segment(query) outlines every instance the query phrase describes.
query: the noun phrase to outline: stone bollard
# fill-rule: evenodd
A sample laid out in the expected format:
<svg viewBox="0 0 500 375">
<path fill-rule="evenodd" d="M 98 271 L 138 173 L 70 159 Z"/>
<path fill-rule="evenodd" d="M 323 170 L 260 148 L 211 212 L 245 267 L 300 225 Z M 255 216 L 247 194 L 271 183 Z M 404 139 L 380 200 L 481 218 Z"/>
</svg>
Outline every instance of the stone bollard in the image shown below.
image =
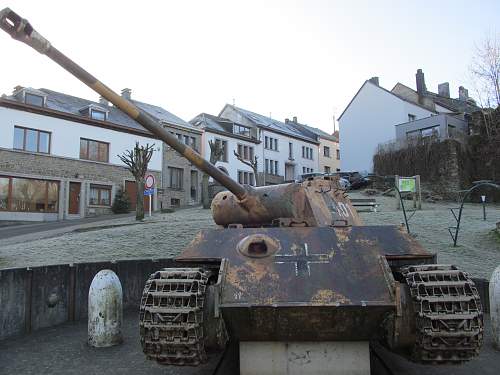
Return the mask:
<svg viewBox="0 0 500 375">
<path fill-rule="evenodd" d="M 88 303 L 88 342 L 91 347 L 107 347 L 120 344 L 123 340 L 121 331 L 123 316 L 122 293 L 122 289 L 120 281 L 116 274 L 110 270 L 102 270 L 97 273 L 93 279 L 89 290 Z"/>
<path fill-rule="evenodd" d="M 493 337 L 494 345 L 496 349 L 500 350 L 500 264 L 493 272 L 490 281 L 489 288 L 490 310 L 490 315 Z"/>
</svg>

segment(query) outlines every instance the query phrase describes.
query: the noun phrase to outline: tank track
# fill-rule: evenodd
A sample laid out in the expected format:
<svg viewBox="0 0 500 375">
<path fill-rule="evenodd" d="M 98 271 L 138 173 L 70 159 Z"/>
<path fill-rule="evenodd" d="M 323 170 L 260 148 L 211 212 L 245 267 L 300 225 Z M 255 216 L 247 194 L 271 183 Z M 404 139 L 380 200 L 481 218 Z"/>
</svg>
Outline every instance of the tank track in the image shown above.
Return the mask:
<svg viewBox="0 0 500 375">
<path fill-rule="evenodd" d="M 204 345 L 203 318 L 203 310 L 208 279 L 211 273 L 198 268 L 167 268 L 153 273 L 146 283 L 140 304 L 140 334 L 142 348 L 148 359 L 153 359 L 162 364 L 181 366 L 185 365 L 196 366 L 207 361 L 207 357 Z"/>
<path fill-rule="evenodd" d="M 418 362 L 438 364 L 461 363 L 469 360 L 478 355 L 483 339 L 483 315 L 481 301 L 474 283 L 466 273 L 451 265 L 419 265 L 405 268 L 403 274 L 409 287 L 413 302 L 416 319 L 416 340 L 412 354 L 412 359 Z"/>
</svg>

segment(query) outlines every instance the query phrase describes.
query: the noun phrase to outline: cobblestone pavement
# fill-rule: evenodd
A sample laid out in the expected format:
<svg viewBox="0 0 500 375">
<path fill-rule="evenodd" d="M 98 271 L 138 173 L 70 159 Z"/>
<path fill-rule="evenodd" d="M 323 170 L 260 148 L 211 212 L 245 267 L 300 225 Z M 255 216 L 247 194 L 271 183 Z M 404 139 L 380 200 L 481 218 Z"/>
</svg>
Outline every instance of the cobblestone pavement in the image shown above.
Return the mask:
<svg viewBox="0 0 500 375">
<path fill-rule="evenodd" d="M 23 243 L 0 245 L 0 268 L 18 267 L 91 261 L 100 261 L 121 259 L 169 257 L 177 255 L 200 229 L 216 228 L 209 211 L 198 207 L 176 211 L 170 214 L 158 214 L 150 221 L 135 224 L 132 217 L 119 222 L 124 226 L 92 230 L 86 227 L 85 231 L 67 233 L 53 238 L 41 239 Z M 483 222 L 481 205 L 469 204 L 465 206 L 458 245 L 455 249 L 447 228 L 456 224 L 448 208 L 457 207 L 456 203 L 423 203 L 423 210 L 417 211 L 410 221 L 410 228 L 424 247 L 433 252 L 438 252 L 438 262 L 457 264 L 469 272 L 472 276 L 489 278 L 493 269 L 500 263 L 500 239 L 493 231 L 496 222 L 500 221 L 500 206 L 489 206 L 487 212 L 487 220 Z M 376 196 L 379 207 L 378 212 L 362 212 L 361 215 L 367 225 L 400 225 L 403 221 L 402 212 L 395 210 L 395 198 Z M 356 193 L 352 193 L 353 198 L 366 197 Z"/>
</svg>

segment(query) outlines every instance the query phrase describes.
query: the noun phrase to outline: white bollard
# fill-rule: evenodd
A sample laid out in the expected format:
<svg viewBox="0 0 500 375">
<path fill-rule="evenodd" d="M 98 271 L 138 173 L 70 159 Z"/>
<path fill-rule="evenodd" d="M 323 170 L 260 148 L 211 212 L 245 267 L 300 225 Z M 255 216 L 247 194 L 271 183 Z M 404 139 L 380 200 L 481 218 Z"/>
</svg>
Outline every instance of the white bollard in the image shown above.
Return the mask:
<svg viewBox="0 0 500 375">
<path fill-rule="evenodd" d="M 490 281 L 489 288 L 490 310 L 490 316 L 493 335 L 493 339 L 495 348 L 500 350 L 500 264 L 493 272 Z"/>
<path fill-rule="evenodd" d="M 89 290 L 88 303 L 88 342 L 90 346 L 97 347 L 107 347 L 117 345 L 123 341 L 121 329 L 123 317 L 122 300 L 122 289 L 120 281 L 117 275 L 112 270 L 102 270 L 97 273 L 93 279 Z"/>
</svg>

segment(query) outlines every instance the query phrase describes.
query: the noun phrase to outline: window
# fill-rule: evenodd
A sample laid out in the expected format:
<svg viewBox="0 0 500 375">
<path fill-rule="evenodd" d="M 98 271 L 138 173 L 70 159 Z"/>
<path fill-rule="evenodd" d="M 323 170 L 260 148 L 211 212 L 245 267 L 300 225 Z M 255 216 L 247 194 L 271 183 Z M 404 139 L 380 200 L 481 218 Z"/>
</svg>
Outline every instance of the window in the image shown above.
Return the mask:
<svg viewBox="0 0 500 375">
<path fill-rule="evenodd" d="M 0 177 L 0 210 L 8 211 L 31 212 L 44 212 L 49 213 L 58 211 L 59 191 L 59 183 L 55 181 L 42 180 L 22 178 L 12 177 Z"/>
<path fill-rule="evenodd" d="M 186 145 L 189 145 L 190 143 L 190 137 L 186 135 L 183 136 L 184 140 L 184 144 Z"/>
<path fill-rule="evenodd" d="M 180 207 L 180 199 L 175 198 L 171 198 L 171 206 L 174 207 Z"/>
<path fill-rule="evenodd" d="M 289 159 L 293 160 L 293 146 L 292 142 L 289 142 Z"/>
<path fill-rule="evenodd" d="M 196 138 L 194 137 L 190 137 L 190 145 L 193 149 L 197 150 L 196 145 Z"/>
<path fill-rule="evenodd" d="M 91 118 L 96 120 L 105 121 L 107 116 L 106 117 L 106 112 L 93 109 L 91 109 Z"/>
<path fill-rule="evenodd" d="M 236 134 L 245 136 L 250 137 L 250 128 L 243 126 L 235 124 L 233 126 L 233 133 Z"/>
<path fill-rule="evenodd" d="M 192 200 L 196 200 L 197 199 L 197 195 L 198 177 L 198 172 L 192 170 L 191 173 L 191 184 L 190 195 Z"/>
<path fill-rule="evenodd" d="M 25 104 L 27 104 L 42 107 L 44 106 L 44 97 L 42 96 L 29 93 L 26 92 L 25 95 Z"/>
<path fill-rule="evenodd" d="M 238 155 L 244 159 L 244 160 L 248 160 L 253 161 L 254 157 L 254 147 L 245 145 L 239 144 L 237 146 L 237 151 Z"/>
<path fill-rule="evenodd" d="M 221 145 L 222 149 L 223 152 L 218 161 L 226 162 L 228 161 L 228 157 L 227 152 L 228 152 L 227 148 L 227 141 L 219 139 L 215 139 L 215 142 Z"/>
<path fill-rule="evenodd" d="M 245 184 L 254 186 L 255 182 L 254 181 L 254 175 L 252 172 L 242 171 L 238 171 L 238 182 L 241 184 Z"/>
<path fill-rule="evenodd" d="M 416 120 L 416 115 L 412 114 L 408 114 L 408 122 L 411 122 Z"/>
<path fill-rule="evenodd" d="M 90 198 L 89 203 L 90 205 L 109 206 L 111 205 L 111 187 L 109 186 L 94 185 L 90 185 Z"/>
<path fill-rule="evenodd" d="M 328 158 L 332 157 L 330 155 L 330 148 L 328 146 L 324 146 L 324 157 L 328 157 Z"/>
<path fill-rule="evenodd" d="M 103 162 L 109 162 L 109 143 L 102 142 L 83 138 L 80 138 L 80 159 Z"/>
<path fill-rule="evenodd" d="M 421 137 L 424 138 L 424 137 L 439 136 L 440 132 L 439 125 L 436 125 L 436 126 L 410 131 L 406 133 L 407 138 Z"/>
<path fill-rule="evenodd" d="M 169 187 L 172 189 L 177 189 L 179 190 L 183 188 L 183 169 L 180 168 L 168 167 L 170 179 L 169 180 Z"/>
<path fill-rule="evenodd" d="M 278 162 L 278 161 L 267 159 L 265 159 L 265 172 L 268 174 L 275 175 L 279 175 Z"/>
<path fill-rule="evenodd" d="M 271 150 L 278 151 L 278 139 L 276 138 L 265 136 L 265 148 Z"/>
<path fill-rule="evenodd" d="M 15 126 L 14 129 L 14 149 L 34 152 L 45 153 L 50 153 L 50 147 L 51 133 L 44 131 L 33 129 L 26 128 Z"/>
<path fill-rule="evenodd" d="M 331 173 L 331 168 L 328 166 L 324 166 L 324 173 L 328 174 Z"/>
<path fill-rule="evenodd" d="M 303 167 L 303 174 L 309 173 L 313 173 L 313 169 L 311 168 Z"/>
<path fill-rule="evenodd" d="M 336 151 L 336 159 L 339 160 L 340 160 L 340 151 L 338 148 Z"/>
<path fill-rule="evenodd" d="M 302 147 L 302 156 L 303 158 L 312 160 L 313 158 L 313 149 L 311 147 L 303 146 Z"/>
<path fill-rule="evenodd" d="M 3 211 L 8 209 L 9 203 L 9 195 L 10 179 L 7 177 L 0 177 L 0 211 Z"/>
<path fill-rule="evenodd" d="M 178 140 L 182 142 L 182 134 L 176 133 L 176 135 L 178 139 Z"/>
</svg>

